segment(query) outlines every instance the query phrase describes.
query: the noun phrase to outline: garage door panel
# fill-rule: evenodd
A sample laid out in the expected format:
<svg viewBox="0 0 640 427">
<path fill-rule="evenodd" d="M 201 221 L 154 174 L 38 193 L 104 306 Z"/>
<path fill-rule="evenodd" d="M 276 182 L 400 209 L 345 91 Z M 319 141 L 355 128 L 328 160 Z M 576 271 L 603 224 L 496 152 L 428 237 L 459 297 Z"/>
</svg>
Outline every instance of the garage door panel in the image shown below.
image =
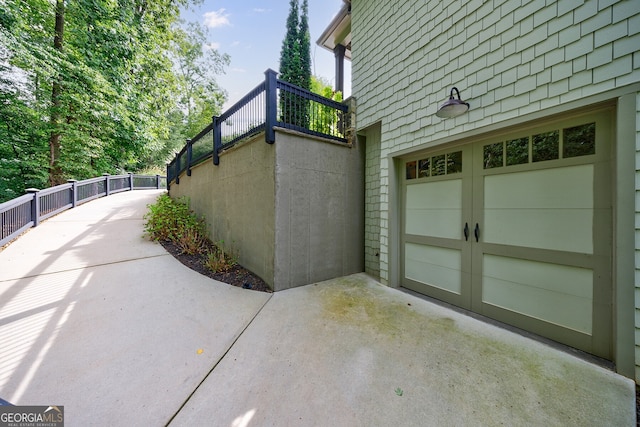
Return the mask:
<svg viewBox="0 0 640 427">
<path fill-rule="evenodd" d="M 405 246 L 405 276 L 409 279 L 457 294 L 461 294 L 462 288 L 462 279 L 461 266 L 462 262 L 461 251 L 453 249 L 408 243 Z"/>
<path fill-rule="evenodd" d="M 487 303 L 537 319 L 588 334 L 592 334 L 593 304 L 593 271 L 589 269 L 490 255 L 483 255 L 483 278 L 482 300 Z"/>
<path fill-rule="evenodd" d="M 408 210 L 415 209 L 431 209 L 435 208 L 450 209 L 461 209 L 462 205 L 462 179 L 452 179 L 433 182 L 426 182 L 407 186 L 407 194 L 406 205 Z"/>
<path fill-rule="evenodd" d="M 594 204 L 593 188 L 594 168 L 592 164 L 487 176 L 484 177 L 484 241 L 492 243 L 582 253 L 593 253 L 593 226 Z"/>
<path fill-rule="evenodd" d="M 594 204 L 593 199 L 594 164 L 586 164 L 577 166 L 563 167 L 485 176 L 484 181 L 484 202 L 485 208 L 503 208 L 507 209 L 516 207 L 525 209 L 554 208 L 563 208 L 576 209 L 593 208 Z"/>
<path fill-rule="evenodd" d="M 460 225 L 462 221 L 462 214 L 460 209 L 426 209 L 424 210 L 413 210 L 407 212 L 406 225 L 406 233 L 419 236 L 427 236 L 454 239 L 460 239 L 462 234 L 462 230 Z"/>
<path fill-rule="evenodd" d="M 460 226 L 462 219 L 462 179 L 423 183 L 407 186 L 406 195 L 405 233 L 415 235 L 437 237 L 441 238 L 460 239 L 462 231 Z"/>
<path fill-rule="evenodd" d="M 593 254 L 593 235 L 592 231 L 593 217 L 593 209 L 514 209 L 485 209 L 484 228 L 484 241 L 490 243 L 562 251 Z"/>
</svg>

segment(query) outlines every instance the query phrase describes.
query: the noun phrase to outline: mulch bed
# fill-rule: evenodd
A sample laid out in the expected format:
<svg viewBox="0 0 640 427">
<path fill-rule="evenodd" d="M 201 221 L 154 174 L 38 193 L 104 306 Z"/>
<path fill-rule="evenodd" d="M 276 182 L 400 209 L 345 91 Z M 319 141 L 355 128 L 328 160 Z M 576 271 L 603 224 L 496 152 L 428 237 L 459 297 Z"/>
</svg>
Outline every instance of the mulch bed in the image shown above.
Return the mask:
<svg viewBox="0 0 640 427">
<path fill-rule="evenodd" d="M 217 272 L 213 272 L 205 266 L 206 260 L 205 254 L 201 254 L 191 255 L 183 253 L 181 249 L 171 241 L 160 241 L 161 245 L 173 256 L 184 265 L 199 273 L 216 280 L 227 284 L 245 289 L 271 293 L 272 291 L 264 281 L 254 274 L 240 265 L 238 263 L 225 271 Z"/>
</svg>

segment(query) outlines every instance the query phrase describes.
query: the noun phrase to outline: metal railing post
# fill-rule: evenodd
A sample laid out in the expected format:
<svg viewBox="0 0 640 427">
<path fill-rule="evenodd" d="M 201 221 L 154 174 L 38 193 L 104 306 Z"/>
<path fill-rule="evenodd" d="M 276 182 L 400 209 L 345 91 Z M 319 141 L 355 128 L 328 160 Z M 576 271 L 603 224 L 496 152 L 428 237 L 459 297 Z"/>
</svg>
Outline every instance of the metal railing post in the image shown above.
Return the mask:
<svg viewBox="0 0 640 427">
<path fill-rule="evenodd" d="M 33 195 L 33 199 L 31 203 L 31 215 L 33 223 L 33 227 L 38 226 L 40 221 L 40 205 L 39 194 L 40 190 L 35 188 L 30 188 L 25 190 L 28 194 L 29 193 Z"/>
<path fill-rule="evenodd" d="M 179 152 L 176 156 L 175 160 L 176 160 L 174 165 L 175 171 L 175 184 L 178 185 L 180 184 L 180 179 L 179 177 L 181 168 L 181 164 L 182 160 Z"/>
<path fill-rule="evenodd" d="M 130 191 L 133 191 L 134 189 L 134 174 L 130 172 L 129 175 L 129 183 Z"/>
<path fill-rule="evenodd" d="M 74 179 L 70 179 L 66 181 L 72 184 L 71 191 L 71 198 L 72 208 L 75 208 L 77 204 L 77 197 L 78 199 L 77 191 L 78 187 L 77 185 L 78 181 Z"/>
<path fill-rule="evenodd" d="M 191 176 L 191 172 L 192 154 L 192 148 L 191 139 L 186 139 L 187 149 L 187 165 L 186 172 L 187 176 Z"/>
<path fill-rule="evenodd" d="M 160 189 L 160 175 L 158 174 L 156 174 L 156 189 Z"/>
<path fill-rule="evenodd" d="M 109 178 L 110 174 L 106 173 L 102 175 L 105 177 L 105 196 L 109 196 L 110 194 L 110 183 Z"/>
<path fill-rule="evenodd" d="M 267 143 L 272 144 L 275 142 L 275 130 L 274 128 L 277 122 L 277 74 L 274 70 L 268 69 L 264 72 L 266 77 L 265 84 L 266 100 L 265 113 L 266 117 L 265 122 L 265 139 Z"/>
<path fill-rule="evenodd" d="M 213 119 L 213 161 L 214 165 L 219 165 L 219 150 L 221 146 L 221 138 L 220 121 L 218 116 L 213 116 L 212 121 Z"/>
</svg>

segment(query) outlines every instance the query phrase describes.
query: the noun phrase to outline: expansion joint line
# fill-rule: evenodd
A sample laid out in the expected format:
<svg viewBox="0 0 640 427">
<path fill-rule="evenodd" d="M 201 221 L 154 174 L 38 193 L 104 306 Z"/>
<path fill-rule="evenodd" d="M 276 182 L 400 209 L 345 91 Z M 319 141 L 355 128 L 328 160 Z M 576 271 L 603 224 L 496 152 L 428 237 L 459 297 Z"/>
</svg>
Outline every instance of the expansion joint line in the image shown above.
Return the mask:
<svg viewBox="0 0 640 427">
<path fill-rule="evenodd" d="M 185 400 L 178 409 L 168 421 L 164 426 L 167 427 L 172 423 L 175 418 L 181 411 L 202 385 L 221 362 L 224 359 L 247 329 L 251 326 L 253 322 L 258 316 L 273 296 L 273 292 L 247 324 L 241 331 L 233 341 L 221 357 L 217 360 L 213 366 L 207 373 Z"/>
</svg>

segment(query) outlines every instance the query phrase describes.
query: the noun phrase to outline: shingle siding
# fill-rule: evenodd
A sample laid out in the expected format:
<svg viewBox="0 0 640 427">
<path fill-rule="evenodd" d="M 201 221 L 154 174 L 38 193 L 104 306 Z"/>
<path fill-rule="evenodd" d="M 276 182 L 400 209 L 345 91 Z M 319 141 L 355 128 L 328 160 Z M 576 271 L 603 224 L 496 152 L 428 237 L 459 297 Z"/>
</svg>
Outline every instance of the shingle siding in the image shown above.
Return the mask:
<svg viewBox="0 0 640 427">
<path fill-rule="evenodd" d="M 381 122 L 379 175 L 367 170 L 367 191 L 379 194 L 379 262 L 380 279 L 389 281 L 389 177 L 388 154 L 437 141 L 484 126 L 497 124 L 524 114 L 533 113 L 640 82 L 640 0 L 619 1 L 611 0 L 508 1 L 500 2 L 478 0 L 445 2 L 430 0 L 419 2 L 390 2 L 386 0 L 352 0 L 352 91 L 358 102 L 358 124 L 363 129 Z M 440 120 L 434 116 L 437 106 L 446 100 L 452 86 L 459 87 L 463 99 L 472 104 L 469 113 L 456 119 Z M 636 284 L 640 299 L 640 193 L 636 198 L 636 249 Z M 638 101 L 638 176 L 636 186 L 640 192 L 640 97 Z M 640 329 L 640 307 L 636 319 L 636 326 Z M 375 160 L 367 157 L 368 165 L 374 168 Z"/>
<path fill-rule="evenodd" d="M 636 96 L 636 144 L 635 163 L 636 167 L 635 184 L 636 193 L 635 194 L 635 288 L 635 337 L 636 349 L 635 353 L 636 373 L 636 382 L 640 382 L 640 91 Z"/>
<path fill-rule="evenodd" d="M 380 273 L 379 261 L 380 243 L 380 186 L 378 185 L 380 178 L 380 128 L 374 125 L 366 134 L 365 147 L 365 257 L 365 272 L 375 277 L 379 277 Z"/>
</svg>

